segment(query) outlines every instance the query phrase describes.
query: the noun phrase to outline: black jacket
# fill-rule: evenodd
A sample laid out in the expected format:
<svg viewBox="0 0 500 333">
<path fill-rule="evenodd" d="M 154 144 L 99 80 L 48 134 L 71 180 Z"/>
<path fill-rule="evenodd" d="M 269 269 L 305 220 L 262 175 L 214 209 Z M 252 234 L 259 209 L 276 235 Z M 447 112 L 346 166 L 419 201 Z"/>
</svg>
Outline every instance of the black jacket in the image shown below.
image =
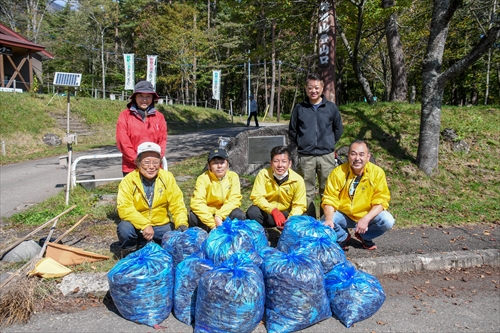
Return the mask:
<svg viewBox="0 0 500 333">
<path fill-rule="evenodd" d="M 316 112 L 313 107 L 308 98 L 300 104 L 295 105 L 292 114 L 289 125 L 289 139 L 297 145 L 299 154 L 316 156 L 330 153 L 334 151 L 336 142 L 339 140 L 343 132 L 343 126 L 340 113 L 336 105 L 328 100 L 322 94 L 322 101 Z"/>
</svg>

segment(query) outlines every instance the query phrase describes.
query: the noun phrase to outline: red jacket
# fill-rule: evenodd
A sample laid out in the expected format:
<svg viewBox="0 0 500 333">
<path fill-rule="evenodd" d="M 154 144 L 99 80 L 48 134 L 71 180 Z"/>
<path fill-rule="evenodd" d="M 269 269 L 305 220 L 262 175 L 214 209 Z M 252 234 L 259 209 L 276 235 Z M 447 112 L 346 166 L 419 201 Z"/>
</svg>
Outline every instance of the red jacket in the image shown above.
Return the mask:
<svg viewBox="0 0 500 333">
<path fill-rule="evenodd" d="M 116 139 L 117 147 L 122 153 L 122 172 L 132 172 L 136 167 L 134 161 L 137 156 L 137 146 L 144 142 L 153 142 L 157 144 L 161 147 L 162 158 L 165 154 L 167 137 L 167 127 L 165 118 L 160 112 L 153 109 L 147 111 L 147 116 L 144 121 L 133 107 L 124 110 L 120 113 L 116 127 Z"/>
</svg>

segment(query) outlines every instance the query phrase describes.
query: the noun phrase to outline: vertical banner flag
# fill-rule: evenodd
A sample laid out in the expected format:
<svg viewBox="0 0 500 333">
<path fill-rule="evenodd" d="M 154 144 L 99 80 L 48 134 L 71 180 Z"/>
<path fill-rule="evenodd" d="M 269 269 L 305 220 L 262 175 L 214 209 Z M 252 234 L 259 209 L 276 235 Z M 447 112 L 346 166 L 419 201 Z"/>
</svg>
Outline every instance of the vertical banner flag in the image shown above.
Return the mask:
<svg viewBox="0 0 500 333">
<path fill-rule="evenodd" d="M 157 56 L 155 55 L 147 55 L 147 81 L 148 81 L 152 84 L 154 89 L 156 90 L 156 80 L 157 60 Z"/>
<path fill-rule="evenodd" d="M 135 81 L 134 76 L 135 78 L 134 59 L 134 54 L 123 54 L 124 58 L 125 70 L 125 90 L 133 90 L 135 85 Z"/>
<path fill-rule="evenodd" d="M 220 91 L 221 71 L 219 70 L 213 70 L 213 86 L 212 84 L 213 99 L 218 100 L 220 99 Z"/>
</svg>

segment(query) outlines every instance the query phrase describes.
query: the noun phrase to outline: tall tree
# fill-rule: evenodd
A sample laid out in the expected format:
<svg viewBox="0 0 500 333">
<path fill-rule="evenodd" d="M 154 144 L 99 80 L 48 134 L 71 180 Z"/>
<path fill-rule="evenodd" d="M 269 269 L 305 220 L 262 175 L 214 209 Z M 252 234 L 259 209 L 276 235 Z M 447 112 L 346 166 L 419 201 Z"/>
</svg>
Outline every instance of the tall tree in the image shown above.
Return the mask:
<svg viewBox="0 0 500 333">
<path fill-rule="evenodd" d="M 430 32 L 426 54 L 423 64 L 422 77 L 422 99 L 419 144 L 417 154 L 417 166 L 429 176 L 438 168 L 438 161 L 441 108 L 445 86 L 448 82 L 457 76 L 486 53 L 489 49 L 500 37 L 500 26 L 498 20 L 465 56 L 454 63 L 444 71 L 442 71 L 444 50 L 451 20 L 459 7 L 463 4 L 463 0 L 434 0 Z"/>
<path fill-rule="evenodd" d="M 387 46 L 388 46 L 389 57 L 391 69 L 391 79 L 390 100 L 403 102 L 407 100 L 408 86 L 404 52 L 399 33 L 397 21 L 397 15 L 394 11 L 385 22 Z M 382 8 L 388 8 L 394 6 L 394 0 L 382 0 Z"/>
</svg>

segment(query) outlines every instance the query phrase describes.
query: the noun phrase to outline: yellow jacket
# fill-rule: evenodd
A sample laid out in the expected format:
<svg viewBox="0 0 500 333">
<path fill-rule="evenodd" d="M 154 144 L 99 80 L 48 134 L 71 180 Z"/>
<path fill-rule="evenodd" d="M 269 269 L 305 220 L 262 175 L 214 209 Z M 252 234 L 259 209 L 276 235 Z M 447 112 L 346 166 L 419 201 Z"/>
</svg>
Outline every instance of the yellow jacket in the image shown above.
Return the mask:
<svg viewBox="0 0 500 333">
<path fill-rule="evenodd" d="M 183 195 L 175 180 L 171 172 L 161 169 L 160 168 L 155 183 L 153 201 L 152 207 L 150 209 L 146 197 L 141 179 L 139 170 L 137 168 L 130 173 L 120 182 L 118 191 L 117 202 L 117 208 L 120 219 L 130 221 L 136 229 L 142 230 L 149 226 L 157 226 L 164 225 L 170 222 L 169 213 L 171 214 L 176 228 L 182 225 L 188 226 L 187 217 L 187 211 L 183 199 Z"/>
<path fill-rule="evenodd" d="M 214 216 L 218 216 L 224 221 L 229 214 L 235 209 L 240 207 L 242 196 L 240 190 L 240 180 L 238 174 L 232 171 L 228 170 L 225 177 L 219 181 L 217 177 L 211 172 L 207 171 L 198 177 L 195 188 L 190 204 L 191 209 L 205 225 L 211 228 L 215 228 Z"/>
<path fill-rule="evenodd" d="M 288 169 L 289 179 L 280 186 L 275 182 L 272 167 L 260 171 L 257 176 L 254 183 L 250 198 L 256 206 L 269 213 L 275 208 L 281 211 L 288 211 L 290 216 L 301 215 L 307 210 L 307 203 L 305 185 L 303 178 L 291 169 Z"/>
<path fill-rule="evenodd" d="M 389 206 L 390 196 L 390 192 L 388 188 L 384 171 L 379 167 L 370 162 L 365 165 L 364 171 L 353 197 L 349 197 L 349 189 L 356 176 L 352 171 L 348 161 L 332 170 L 328 178 L 322 201 L 322 206 L 328 205 L 343 213 L 356 222 L 368 213 L 373 206 L 378 204 L 382 205 L 385 211 Z"/>
</svg>

